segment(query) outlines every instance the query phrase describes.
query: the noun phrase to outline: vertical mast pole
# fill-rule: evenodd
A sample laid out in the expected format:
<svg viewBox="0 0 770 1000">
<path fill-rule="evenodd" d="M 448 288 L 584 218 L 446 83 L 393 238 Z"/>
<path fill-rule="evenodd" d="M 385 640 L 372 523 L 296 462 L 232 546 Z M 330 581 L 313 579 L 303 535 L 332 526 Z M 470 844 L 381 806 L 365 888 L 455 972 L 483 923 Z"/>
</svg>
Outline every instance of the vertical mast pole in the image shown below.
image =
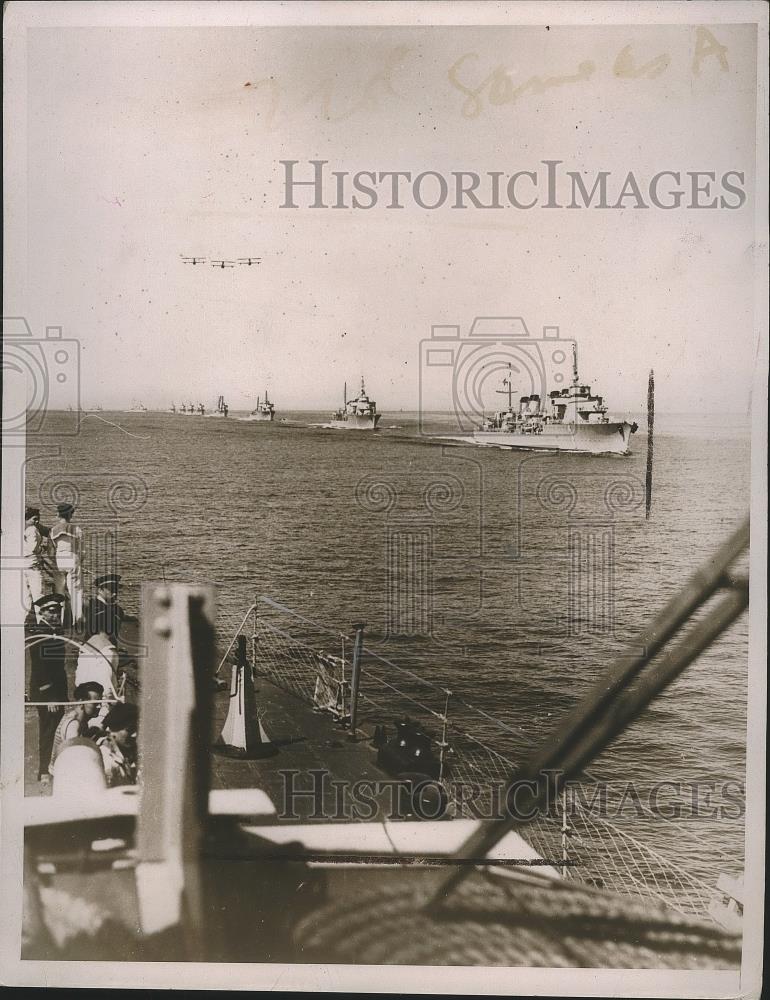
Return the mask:
<svg viewBox="0 0 770 1000">
<path fill-rule="evenodd" d="M 647 456 L 645 490 L 645 516 L 648 520 L 651 512 L 653 469 L 654 445 L 653 435 L 654 427 L 654 371 L 650 370 L 648 382 L 647 405 L 647 428 L 648 432 L 647 443 Z"/>
<path fill-rule="evenodd" d="M 354 624 L 355 633 L 352 660 L 350 707 L 350 730 L 349 739 L 356 740 L 356 730 L 358 699 L 360 682 L 361 659 L 363 640 L 364 624 Z"/>
<path fill-rule="evenodd" d="M 438 778 L 439 782 L 443 782 L 445 765 L 445 755 L 449 745 L 447 741 L 448 719 L 448 709 L 449 701 L 452 695 L 452 691 L 445 688 L 445 702 L 444 711 L 442 717 L 442 732 L 441 741 L 439 745 L 440 749 L 439 764 L 439 774 Z"/>
</svg>

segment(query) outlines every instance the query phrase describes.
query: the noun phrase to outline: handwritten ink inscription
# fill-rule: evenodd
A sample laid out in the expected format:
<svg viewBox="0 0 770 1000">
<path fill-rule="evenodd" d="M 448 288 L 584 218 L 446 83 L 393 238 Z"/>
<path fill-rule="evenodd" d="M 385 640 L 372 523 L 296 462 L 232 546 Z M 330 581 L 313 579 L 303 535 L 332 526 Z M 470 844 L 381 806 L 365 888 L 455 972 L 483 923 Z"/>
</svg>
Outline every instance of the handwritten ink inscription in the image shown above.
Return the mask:
<svg viewBox="0 0 770 1000">
<path fill-rule="evenodd" d="M 323 120 L 334 123 L 342 122 L 356 115 L 376 111 L 382 100 L 407 98 L 408 94 L 394 83 L 394 74 L 403 69 L 414 49 L 400 44 L 387 53 L 383 64 L 363 82 L 352 99 L 342 97 L 335 76 L 323 77 L 310 90 L 292 98 L 291 87 L 272 76 L 244 83 L 253 95 L 267 96 L 267 103 L 258 111 L 265 126 L 271 131 L 279 120 L 305 107 L 317 107 Z M 552 75 L 534 75 L 522 80 L 514 80 L 509 69 L 499 65 L 489 70 L 482 69 L 482 57 L 476 52 L 466 52 L 458 57 L 447 70 L 447 78 L 451 88 L 464 98 L 459 105 L 460 116 L 470 119 L 477 118 L 486 108 L 512 105 L 524 98 L 538 96 L 559 88 L 584 84 L 596 77 L 600 70 L 592 59 L 582 59 L 573 69 Z M 639 55 L 629 43 L 619 51 L 611 67 L 613 78 L 621 80 L 653 80 L 672 69 L 672 59 L 668 53 L 660 52 L 649 57 Z M 699 77 L 710 61 L 717 72 L 728 73 L 727 47 L 719 42 L 709 29 L 699 26 L 694 29 L 693 56 L 688 70 L 693 77 Z"/>
<path fill-rule="evenodd" d="M 514 103 L 526 95 L 538 95 L 555 88 L 588 81 L 596 74 L 597 66 L 592 60 L 581 61 L 574 72 L 545 77 L 533 76 L 519 83 L 512 81 L 509 71 L 500 65 L 474 86 L 468 81 L 468 69 L 480 58 L 477 52 L 463 54 L 449 69 L 448 78 L 451 86 L 467 96 L 460 109 L 463 117 L 476 118 L 484 109 L 484 98 L 490 107 Z M 671 64 L 671 57 L 666 53 L 661 53 L 637 67 L 632 45 L 627 45 L 619 53 L 613 65 L 613 75 L 620 79 L 654 79 L 668 70 Z M 719 43 L 712 33 L 704 27 L 697 27 L 691 71 L 693 76 L 699 76 L 705 59 L 715 58 L 722 72 L 729 72 L 729 67 L 726 56 L 727 48 Z"/>
</svg>

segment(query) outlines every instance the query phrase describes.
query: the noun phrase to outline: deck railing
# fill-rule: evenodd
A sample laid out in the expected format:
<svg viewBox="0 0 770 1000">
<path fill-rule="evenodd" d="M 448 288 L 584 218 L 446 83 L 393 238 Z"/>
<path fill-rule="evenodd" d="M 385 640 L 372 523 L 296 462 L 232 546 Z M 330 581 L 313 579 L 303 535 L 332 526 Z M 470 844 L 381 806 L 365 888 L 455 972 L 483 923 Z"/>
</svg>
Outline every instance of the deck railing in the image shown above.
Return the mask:
<svg viewBox="0 0 770 1000">
<path fill-rule="evenodd" d="M 704 843 L 704 838 L 681 822 L 667 820 L 636 799 L 633 818 L 614 816 L 612 821 L 584 804 L 592 802 L 595 783 L 571 781 L 553 807 L 527 823 L 521 832 L 537 852 L 567 878 L 627 895 L 655 899 L 680 913 L 708 917 L 721 875 L 742 873 L 742 859 Z M 386 723 L 408 715 L 431 732 L 442 756 L 442 782 L 448 797 L 450 815 L 470 817 L 486 816 L 486 810 L 496 805 L 518 763 L 508 749 L 522 739 L 504 722 L 451 691 L 402 666 L 365 643 L 358 708 L 362 739 L 375 723 Z M 341 666 L 343 680 L 350 675 L 354 636 L 315 622 L 268 598 L 260 596 L 243 615 L 221 615 L 217 626 L 222 647 L 218 673 L 223 674 L 238 635 L 246 635 L 255 671 L 307 703 L 314 704 L 320 662 L 331 654 Z"/>
</svg>

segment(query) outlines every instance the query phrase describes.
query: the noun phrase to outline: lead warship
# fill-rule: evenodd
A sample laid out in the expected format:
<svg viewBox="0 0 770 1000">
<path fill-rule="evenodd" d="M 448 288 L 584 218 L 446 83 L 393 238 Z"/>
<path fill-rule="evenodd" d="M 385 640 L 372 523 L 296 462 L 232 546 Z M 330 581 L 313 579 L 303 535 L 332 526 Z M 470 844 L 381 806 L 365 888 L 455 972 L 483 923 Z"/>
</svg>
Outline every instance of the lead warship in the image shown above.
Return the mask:
<svg viewBox="0 0 770 1000">
<path fill-rule="evenodd" d="M 550 392 L 546 402 L 537 394 L 520 397 L 518 410 L 514 409 L 512 371 L 509 363 L 507 377 L 503 379 L 504 390 L 496 390 L 508 395 L 508 407 L 483 420 L 481 427 L 474 431 L 473 440 L 480 444 L 515 449 L 568 451 L 595 454 L 615 453 L 628 454 L 630 450 L 630 439 L 637 429 L 637 424 L 624 420 L 616 421 L 610 419 L 602 396 L 592 394 L 591 385 L 580 384 L 578 372 L 576 347 L 573 343 L 573 377 L 571 386 Z"/>
<path fill-rule="evenodd" d="M 362 375 L 359 395 L 350 400 L 347 399 L 347 389 L 345 384 L 343 406 L 333 413 L 330 422 L 321 426 L 334 429 L 376 430 L 381 417 L 376 411 L 376 402 L 370 399 L 366 393 L 364 378 Z"/>
</svg>

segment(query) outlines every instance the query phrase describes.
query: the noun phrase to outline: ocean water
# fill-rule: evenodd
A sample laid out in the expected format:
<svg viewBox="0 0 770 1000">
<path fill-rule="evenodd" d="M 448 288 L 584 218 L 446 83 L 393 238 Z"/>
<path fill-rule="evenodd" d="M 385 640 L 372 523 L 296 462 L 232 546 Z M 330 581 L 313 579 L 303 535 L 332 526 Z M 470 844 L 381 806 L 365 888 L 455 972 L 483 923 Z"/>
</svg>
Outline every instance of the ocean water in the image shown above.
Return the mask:
<svg viewBox="0 0 770 1000">
<path fill-rule="evenodd" d="M 331 431 L 309 426 L 328 414 L 278 413 L 286 421 L 269 424 L 155 413 L 87 414 L 77 435 L 61 439 L 60 455 L 29 460 L 25 493 L 51 523 L 55 501 L 72 499 L 88 539 L 85 580 L 117 561 L 127 606 L 138 608 L 140 583 L 149 578 L 214 583 L 223 620 L 243 614 L 255 595 L 265 595 L 332 629 L 349 633 L 354 622 L 366 622 L 367 644 L 389 659 L 506 723 L 505 733 L 476 719 L 477 733 L 516 760 L 538 745 L 637 633 L 749 511 L 750 434 L 747 418 L 659 415 L 656 427 L 652 517 L 644 517 L 645 438 L 642 419 L 629 457 L 518 453 L 443 445 L 419 434 L 416 413 L 385 414 L 378 434 Z M 590 769 L 593 776 L 645 786 L 664 779 L 686 783 L 744 781 L 748 627 L 745 616 L 690 668 Z M 706 857 L 722 851 L 740 871 L 744 833 L 741 818 L 685 819 Z M 635 833 L 665 848 L 672 829 L 647 818 L 636 819 Z M 431 429 L 452 434 L 450 418 L 435 415 Z"/>
</svg>

